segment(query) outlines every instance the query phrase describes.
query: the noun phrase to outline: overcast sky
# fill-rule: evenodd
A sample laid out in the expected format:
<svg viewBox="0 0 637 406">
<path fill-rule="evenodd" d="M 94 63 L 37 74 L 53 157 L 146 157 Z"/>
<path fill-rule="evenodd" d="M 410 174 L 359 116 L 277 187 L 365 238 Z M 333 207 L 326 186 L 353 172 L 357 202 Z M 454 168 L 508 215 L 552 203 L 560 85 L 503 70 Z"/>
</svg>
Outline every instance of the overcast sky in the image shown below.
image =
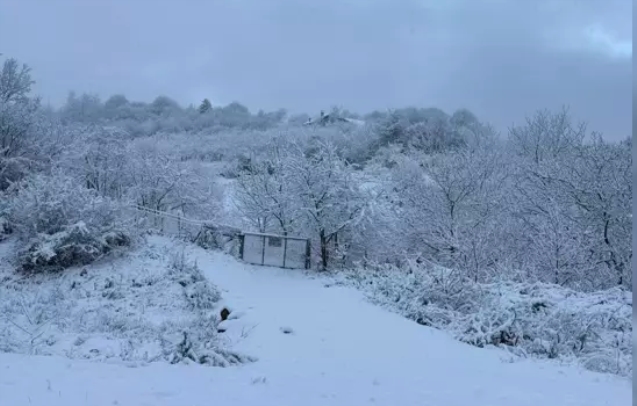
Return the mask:
<svg viewBox="0 0 637 406">
<path fill-rule="evenodd" d="M 406 106 L 437 107 L 449 112 L 464 106 L 502 130 L 536 109 L 570 105 L 574 115 L 589 122 L 590 128 L 603 131 L 609 138 L 622 138 L 631 133 L 632 95 L 632 0 L 185 0 L 0 0 L 0 53 L 32 65 L 39 95 L 57 105 L 63 102 L 69 90 L 97 93 L 105 98 L 114 93 L 124 93 L 129 99 L 148 101 L 163 93 L 185 105 L 200 102 L 205 96 L 218 105 L 237 100 L 253 110 L 287 108 L 290 112 L 315 112 L 337 105 L 362 113 L 377 109 Z"/>
</svg>

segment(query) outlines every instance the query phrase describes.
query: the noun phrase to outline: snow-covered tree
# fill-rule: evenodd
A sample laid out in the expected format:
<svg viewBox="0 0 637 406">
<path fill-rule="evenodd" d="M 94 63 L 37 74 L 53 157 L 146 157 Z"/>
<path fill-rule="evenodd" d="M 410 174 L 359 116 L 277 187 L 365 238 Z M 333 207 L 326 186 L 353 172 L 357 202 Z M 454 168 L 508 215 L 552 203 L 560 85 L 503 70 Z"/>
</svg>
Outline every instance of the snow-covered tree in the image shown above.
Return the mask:
<svg viewBox="0 0 637 406">
<path fill-rule="evenodd" d="M 237 194 L 239 211 L 256 225 L 261 232 L 270 231 L 272 226 L 277 231 L 285 235 L 294 231 L 299 215 L 295 193 L 291 180 L 288 166 L 290 157 L 290 145 L 279 139 L 274 139 L 259 156 L 253 154 L 247 165 L 237 178 Z"/>
<path fill-rule="evenodd" d="M 271 227 L 284 234 L 294 232 L 316 239 L 318 244 L 321 269 L 325 269 L 330 265 L 334 252 L 339 251 L 348 242 L 345 238 L 347 230 L 362 220 L 367 213 L 367 208 L 371 201 L 365 193 L 359 189 L 360 185 L 353 178 L 353 172 L 338 155 L 335 146 L 322 140 L 314 140 L 309 150 L 299 143 L 288 140 L 276 140 L 267 147 L 266 152 L 252 157 L 248 166 L 238 179 L 237 196 L 241 212 L 263 231 Z"/>
<path fill-rule="evenodd" d="M 544 159 L 555 159 L 563 157 L 565 153 L 574 147 L 582 144 L 586 135 L 586 127 L 585 123 L 574 124 L 570 115 L 568 108 L 564 107 L 559 111 L 554 113 L 548 110 L 539 110 L 533 116 L 527 117 L 525 125 L 513 126 L 509 131 L 509 140 L 515 151 L 519 154 L 530 159 L 538 166 Z"/>
<path fill-rule="evenodd" d="M 109 97 L 104 103 L 103 110 L 104 118 L 110 120 L 118 120 L 131 119 L 135 117 L 135 112 L 133 108 L 128 100 L 125 95 L 120 94 L 116 94 Z"/>
<path fill-rule="evenodd" d="M 628 244 L 630 237 L 630 213 L 632 189 L 630 148 L 627 143 L 609 144 L 596 135 L 586 143 L 585 124 L 573 125 L 567 109 L 556 113 L 542 111 L 527 120 L 526 125 L 511 129 L 510 146 L 517 155 L 516 164 L 513 168 L 515 180 L 512 196 L 514 204 L 512 211 L 521 228 L 517 233 L 518 245 L 515 249 L 520 252 L 521 265 L 542 280 L 573 286 L 583 289 L 596 289 L 615 285 L 626 285 L 631 277 L 627 271 L 632 252 Z"/>
<path fill-rule="evenodd" d="M 200 105 L 198 111 L 200 114 L 204 114 L 208 112 L 212 109 L 212 105 L 210 101 L 206 98 L 205 98 Z"/>
<path fill-rule="evenodd" d="M 219 203 L 215 196 L 214 185 L 198 167 L 177 160 L 171 152 L 163 151 L 155 140 L 149 139 L 139 139 L 129 146 L 130 158 L 127 168 L 128 176 L 130 180 L 125 196 L 139 206 L 160 211 L 180 211 L 184 213 L 191 213 L 199 219 L 204 214 L 209 220 L 217 217 L 219 209 Z"/>
<path fill-rule="evenodd" d="M 4 103 L 16 103 L 25 99 L 28 98 L 31 91 L 31 87 L 35 82 L 31 76 L 31 69 L 27 64 L 20 65 L 16 59 L 10 58 L 4 61 L 3 68 L 0 74 L 0 101 Z"/>
<path fill-rule="evenodd" d="M 182 109 L 177 102 L 167 96 L 161 96 L 157 97 L 148 107 L 151 113 L 157 116 L 163 116 L 172 115 L 180 111 Z"/>
<path fill-rule="evenodd" d="M 20 179 L 27 170 L 34 157 L 30 154 L 29 148 L 32 144 L 32 139 L 38 119 L 37 114 L 40 104 L 39 99 L 30 96 L 31 87 L 34 82 L 31 77 L 31 69 L 26 65 L 21 65 L 14 59 L 6 59 L 0 74 L 0 190 L 5 190 L 11 183 Z"/>
<path fill-rule="evenodd" d="M 99 194 L 106 197 L 117 199 L 122 199 L 129 185 L 130 179 L 131 159 L 137 158 L 130 152 L 129 137 L 125 132 L 116 128 L 107 128 L 98 126 L 76 128 L 76 133 L 58 164 L 68 174 L 76 177 L 78 183 L 89 189 L 93 189 Z"/>
<path fill-rule="evenodd" d="M 60 112 L 63 119 L 68 122 L 73 123 L 95 123 L 104 118 L 104 108 L 99 96 L 95 94 L 84 93 L 78 97 L 75 92 L 71 91 L 68 95 L 67 100 Z"/>
<path fill-rule="evenodd" d="M 316 141 L 310 154 L 300 151 L 297 146 L 297 152 L 292 155 L 288 168 L 291 181 L 300 200 L 300 210 L 304 215 L 307 229 L 312 231 L 318 238 L 321 266 L 322 270 L 328 268 L 333 250 L 339 251 L 340 246 L 346 241 L 338 240 L 341 233 L 362 220 L 367 213 L 367 209 L 370 202 L 366 195 L 360 190 L 360 185 L 353 181 L 352 171 L 338 155 L 334 146 L 328 142 Z"/>
<path fill-rule="evenodd" d="M 630 144 L 624 143 L 615 145 L 607 143 L 600 137 L 596 137 L 591 143 L 577 148 L 571 160 L 562 163 L 563 170 L 554 175 L 551 181 L 556 183 L 555 188 L 561 188 L 568 198 L 567 202 L 578 208 L 573 218 L 589 241 L 586 245 L 590 250 L 592 263 L 597 264 L 596 271 L 601 275 L 607 275 L 608 284 L 629 287 L 631 283 L 630 263 L 632 255 L 630 243 L 632 232 L 631 214 L 632 210 L 632 178 L 631 174 L 632 162 Z"/>
<path fill-rule="evenodd" d="M 498 150 L 484 148 L 476 151 L 467 150 L 432 156 L 417 155 L 403 162 L 396 173 L 396 179 L 402 206 L 402 211 L 407 218 L 407 235 L 412 239 L 412 250 L 419 251 L 430 259 L 454 268 L 461 268 L 470 273 L 477 280 L 486 269 L 493 268 L 497 258 L 495 254 L 499 235 L 496 225 L 506 201 L 502 192 L 507 180 L 507 173 Z"/>
</svg>

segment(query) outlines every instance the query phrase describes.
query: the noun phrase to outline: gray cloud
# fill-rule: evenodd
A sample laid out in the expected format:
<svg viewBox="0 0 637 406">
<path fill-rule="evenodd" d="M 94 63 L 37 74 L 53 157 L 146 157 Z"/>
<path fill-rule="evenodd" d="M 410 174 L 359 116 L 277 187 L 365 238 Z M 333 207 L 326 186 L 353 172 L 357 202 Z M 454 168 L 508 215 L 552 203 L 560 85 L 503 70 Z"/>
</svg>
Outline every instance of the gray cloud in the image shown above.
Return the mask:
<svg viewBox="0 0 637 406">
<path fill-rule="evenodd" d="M 465 106 L 502 129 L 538 108 L 570 105 L 574 114 L 615 139 L 631 133 L 632 25 L 630 0 L 478 0 L 417 1 L 413 0 L 342 1 L 258 0 L 227 1 L 217 0 L 55 0 L 0 0 L 0 52 L 29 63 L 34 69 L 40 94 L 55 103 L 61 103 L 70 89 L 100 93 L 103 97 L 122 92 L 132 99 L 148 100 L 165 93 L 184 104 L 197 103 L 205 96 L 220 104 L 238 100 L 253 109 L 287 108 L 292 111 L 315 111 L 337 104 L 359 112 L 410 105 L 436 106 L 449 111 Z"/>
</svg>

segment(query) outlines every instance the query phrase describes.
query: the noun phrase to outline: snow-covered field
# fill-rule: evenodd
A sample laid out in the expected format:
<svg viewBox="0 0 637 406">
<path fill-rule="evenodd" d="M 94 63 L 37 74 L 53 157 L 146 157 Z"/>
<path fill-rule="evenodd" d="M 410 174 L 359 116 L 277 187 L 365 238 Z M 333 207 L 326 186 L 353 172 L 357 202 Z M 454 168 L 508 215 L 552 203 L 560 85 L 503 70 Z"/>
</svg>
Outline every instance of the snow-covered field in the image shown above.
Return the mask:
<svg viewBox="0 0 637 406">
<path fill-rule="evenodd" d="M 226 305 L 231 311 L 231 317 L 217 326 L 223 333 L 210 333 L 219 351 L 229 350 L 252 357 L 255 361 L 223 368 L 181 362 L 173 366 L 162 356 L 154 362 L 124 362 L 124 357 L 113 356 L 110 362 L 85 361 L 62 356 L 70 344 L 48 346 L 51 356 L 29 355 L 25 347 L 10 347 L 11 353 L 0 353 L 0 405 L 85 406 L 117 405 L 192 406 L 213 404 L 274 406 L 351 405 L 542 406 L 622 406 L 631 404 L 631 384 L 628 379 L 585 371 L 578 368 L 531 360 L 512 362 L 503 351 L 476 348 L 456 341 L 446 333 L 422 326 L 367 302 L 361 292 L 348 287 L 335 286 L 328 277 L 311 277 L 305 272 L 246 265 L 225 254 L 182 245 L 162 237 L 152 237 L 151 243 L 132 254 L 133 262 L 120 258 L 111 263 L 87 267 L 86 276 L 100 282 L 112 271 L 114 280 L 128 281 L 125 270 L 114 267 L 128 263 L 136 276 L 143 267 L 148 279 L 158 281 L 156 287 L 146 287 L 143 294 L 132 296 L 134 288 L 118 289 L 124 296 L 116 300 L 101 295 L 90 302 L 96 312 L 105 309 L 109 300 L 115 300 L 121 308 L 129 307 L 137 321 L 140 303 L 163 303 L 147 306 L 152 317 L 144 315 L 140 319 L 149 324 L 143 331 L 149 331 L 166 319 L 187 324 L 195 312 L 185 299 L 183 286 L 170 284 L 170 277 L 160 283 L 158 275 L 171 274 L 163 259 L 171 252 L 183 252 L 187 262 L 195 263 L 209 282 L 217 286 L 221 296 L 200 307 L 214 312 Z M 52 335 L 60 339 L 85 325 L 79 321 L 88 302 L 86 298 L 73 296 L 75 306 L 67 309 L 76 320 L 55 324 Z M 38 290 L 43 293 L 53 288 L 52 283 L 42 282 Z M 95 325 L 88 331 L 103 339 Z M 207 285 L 203 292 L 214 292 L 213 285 Z M 75 280 L 71 269 L 69 278 Z"/>
</svg>

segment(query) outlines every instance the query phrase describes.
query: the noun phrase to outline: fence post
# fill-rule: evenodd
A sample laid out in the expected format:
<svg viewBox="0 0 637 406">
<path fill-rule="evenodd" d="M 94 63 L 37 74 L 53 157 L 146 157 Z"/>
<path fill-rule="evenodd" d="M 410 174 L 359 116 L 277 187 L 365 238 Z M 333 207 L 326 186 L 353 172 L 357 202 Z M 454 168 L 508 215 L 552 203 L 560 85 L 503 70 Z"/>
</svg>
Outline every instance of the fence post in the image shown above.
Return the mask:
<svg viewBox="0 0 637 406">
<path fill-rule="evenodd" d="M 262 256 L 261 265 L 264 265 L 265 253 L 266 240 L 266 236 L 264 235 L 262 238 Z"/>
<path fill-rule="evenodd" d="M 310 269 L 311 267 L 311 243 L 309 239 L 307 239 L 306 242 L 306 262 L 305 267 L 306 269 Z"/>
<path fill-rule="evenodd" d="M 244 250 L 245 238 L 245 234 L 240 234 L 239 239 L 239 256 L 242 261 L 244 258 Z"/>
<path fill-rule="evenodd" d="M 282 267 L 285 268 L 286 268 L 287 249 L 288 241 L 287 237 L 284 237 L 284 247 L 283 258 L 283 262 Z"/>
</svg>

